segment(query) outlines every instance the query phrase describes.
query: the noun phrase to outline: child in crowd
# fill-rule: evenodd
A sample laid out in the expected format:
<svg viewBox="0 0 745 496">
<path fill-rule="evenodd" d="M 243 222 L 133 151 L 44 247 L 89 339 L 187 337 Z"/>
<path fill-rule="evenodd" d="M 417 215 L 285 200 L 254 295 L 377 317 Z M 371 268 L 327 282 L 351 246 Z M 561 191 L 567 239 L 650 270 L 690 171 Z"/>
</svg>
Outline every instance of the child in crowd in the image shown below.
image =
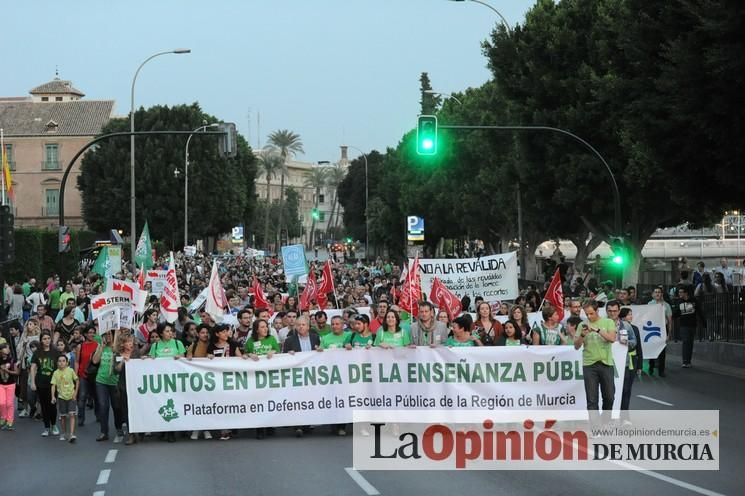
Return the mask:
<svg viewBox="0 0 745 496">
<path fill-rule="evenodd" d="M 52 389 L 52 404 L 56 403 L 62 429 L 59 440 L 63 441 L 68 440 L 71 444 L 76 442 L 75 430 L 77 413 L 77 397 L 79 389 L 79 383 L 77 375 L 69 365 L 68 356 L 63 354 L 58 357 L 57 362 L 57 370 L 53 373 L 51 381 Z"/>
</svg>

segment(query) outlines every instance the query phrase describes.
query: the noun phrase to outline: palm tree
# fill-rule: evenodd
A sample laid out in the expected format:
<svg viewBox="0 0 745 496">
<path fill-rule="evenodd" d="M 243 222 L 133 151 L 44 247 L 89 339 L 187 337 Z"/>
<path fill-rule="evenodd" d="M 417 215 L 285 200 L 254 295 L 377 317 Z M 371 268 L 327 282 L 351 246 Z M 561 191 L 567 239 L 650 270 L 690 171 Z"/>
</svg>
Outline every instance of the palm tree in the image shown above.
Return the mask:
<svg viewBox="0 0 745 496">
<path fill-rule="evenodd" d="M 269 215 L 271 207 L 270 184 L 272 178 L 276 178 L 279 174 L 283 179 L 287 172 L 286 163 L 279 153 L 272 149 L 265 148 L 257 156 L 259 167 L 258 173 L 266 178 L 266 207 L 264 233 L 264 246 L 268 251 L 269 245 L 268 233 L 269 231 Z"/>
<path fill-rule="evenodd" d="M 329 221 L 329 229 L 339 223 L 338 222 L 339 213 L 338 212 L 338 199 L 337 190 L 347 173 L 347 169 L 339 163 L 335 163 L 332 167 L 327 168 L 327 186 L 333 191 L 332 206 Z M 334 213 L 336 210 L 336 219 L 334 219 Z M 332 224 L 332 218 L 334 221 Z"/>
<path fill-rule="evenodd" d="M 318 207 L 321 189 L 327 184 L 327 168 L 318 167 L 314 167 L 306 178 L 304 184 L 306 187 L 313 188 L 315 193 L 314 202 L 314 206 L 317 211 Z M 314 239 L 316 219 L 313 215 L 310 233 L 307 243 L 309 249 L 313 247 L 315 238 Z"/>
<path fill-rule="evenodd" d="M 285 168 L 287 165 L 287 159 L 297 153 L 304 153 L 302 141 L 299 135 L 287 129 L 283 129 L 272 132 L 268 137 L 268 144 L 277 149 L 285 164 Z M 282 174 L 280 186 L 280 205 L 278 225 L 278 236 L 281 236 L 283 224 L 284 183 L 285 176 Z"/>
</svg>

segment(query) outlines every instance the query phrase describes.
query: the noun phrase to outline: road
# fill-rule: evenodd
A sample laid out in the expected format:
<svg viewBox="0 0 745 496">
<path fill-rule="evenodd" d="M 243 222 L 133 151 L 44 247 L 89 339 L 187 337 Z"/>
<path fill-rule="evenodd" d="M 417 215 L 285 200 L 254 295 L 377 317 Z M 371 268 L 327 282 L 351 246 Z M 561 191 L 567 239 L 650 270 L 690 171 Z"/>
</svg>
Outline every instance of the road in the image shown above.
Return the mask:
<svg viewBox="0 0 745 496">
<path fill-rule="evenodd" d="M 130 447 L 119 444 L 95 442 L 96 424 L 89 424 L 81 429 L 75 445 L 39 435 L 42 429 L 40 422 L 19 418 L 16 432 L 0 432 L 0 486 L 6 495 L 38 495 L 53 492 L 72 496 L 191 495 L 335 495 L 453 495 L 572 495 L 593 494 L 606 496 L 706 494 L 742 495 L 745 484 L 742 449 L 745 444 L 745 429 L 740 428 L 745 408 L 745 380 L 695 369 L 681 369 L 671 366 L 666 379 L 645 377 L 635 384 L 632 407 L 643 409 L 720 409 L 720 471 L 635 472 L 631 471 L 547 471 L 541 472 L 479 471 L 457 472 L 369 471 L 358 473 L 352 471 L 352 442 L 350 437 L 335 437 L 325 428 L 317 428 L 312 435 L 297 440 L 288 429 L 281 430 L 275 437 L 258 441 L 248 432 L 230 441 L 193 441 L 181 438 L 174 445 L 154 440 Z M 667 403 L 671 406 L 635 396 L 641 395 Z"/>
</svg>

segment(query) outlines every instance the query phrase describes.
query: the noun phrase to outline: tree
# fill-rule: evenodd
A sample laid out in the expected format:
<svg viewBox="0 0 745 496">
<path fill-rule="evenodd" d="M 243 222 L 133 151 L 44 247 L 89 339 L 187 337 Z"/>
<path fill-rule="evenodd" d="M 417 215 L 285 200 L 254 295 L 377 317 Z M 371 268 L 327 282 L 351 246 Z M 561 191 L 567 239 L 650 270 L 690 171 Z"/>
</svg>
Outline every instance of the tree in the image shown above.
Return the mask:
<svg viewBox="0 0 745 496">
<path fill-rule="evenodd" d="M 278 150 L 286 166 L 288 158 L 300 153 L 304 153 L 302 141 L 299 135 L 287 129 L 283 129 L 272 132 L 268 137 L 268 144 Z M 284 203 L 284 182 L 285 176 L 282 174 L 280 186 L 280 204 Z M 283 225 L 282 209 L 280 208 L 278 224 L 278 235 L 281 236 Z M 278 236 L 278 247 L 280 238 Z"/>
<path fill-rule="evenodd" d="M 277 237 L 279 233 L 278 225 L 278 221 L 280 213 L 280 206 L 279 202 L 275 201 L 268 204 L 265 199 L 259 199 L 257 203 L 255 221 L 252 225 L 253 232 L 256 234 L 256 246 L 269 246 Z M 302 236 L 302 224 L 299 213 L 300 203 L 300 195 L 294 188 L 288 187 L 285 192 L 286 196 L 286 200 L 282 205 L 282 216 L 286 220 L 285 227 L 287 231 L 289 240 L 296 239 Z"/>
<path fill-rule="evenodd" d="M 318 209 L 321 190 L 327 185 L 327 169 L 322 167 L 313 167 L 310 172 L 310 173 L 305 179 L 304 186 L 314 189 L 314 212 Z M 307 245 L 310 250 L 315 243 L 315 236 L 316 217 L 312 215 L 311 229 L 307 241 Z"/>
<path fill-rule="evenodd" d="M 347 172 L 347 168 L 336 162 L 334 165 L 326 169 L 326 181 L 328 188 L 332 190 L 332 201 L 331 199 L 332 206 L 328 226 L 333 229 L 338 225 L 338 216 L 339 218 L 338 209 L 338 198 L 337 189 L 346 176 Z M 336 211 L 336 218 L 334 215 Z"/>
<path fill-rule="evenodd" d="M 361 240 L 365 240 L 365 188 L 367 180 L 369 201 L 377 197 L 378 186 L 382 176 L 382 163 L 385 157 L 375 149 L 366 154 L 368 164 L 367 179 L 365 176 L 365 164 L 363 156 L 352 160 L 345 176 L 336 189 L 338 203 L 344 209 L 343 218 L 343 224 L 349 236 Z"/>
<path fill-rule="evenodd" d="M 266 198 L 267 204 L 271 204 L 271 196 L 270 194 L 271 180 L 279 176 L 283 178 L 287 175 L 287 168 L 285 160 L 273 149 L 269 148 L 265 148 L 257 157 L 259 169 L 259 176 L 263 176 L 266 180 Z M 270 208 L 264 208 L 264 233 L 263 240 L 265 249 L 269 249 L 269 238 L 268 236 Z"/>
<path fill-rule="evenodd" d="M 216 236 L 229 231 L 234 226 L 250 218 L 256 208 L 254 199 L 256 166 L 252 151 L 244 139 L 239 136 L 236 158 L 219 157 L 217 136 L 195 133 L 190 144 L 189 186 L 192 200 L 189 205 L 189 233 L 196 237 Z M 180 247 L 183 240 L 183 178 L 174 178 L 174 171 L 184 167 L 184 148 L 187 136 L 139 136 L 136 140 L 136 216 L 141 226 L 147 219 L 154 239 L 167 240 L 171 247 Z M 113 228 L 121 229 L 130 235 L 130 179 L 129 140 L 124 138 L 112 138 L 104 141 L 85 155 L 81 163 L 81 173 L 77 180 L 77 188 L 81 191 L 83 215 L 88 226 L 94 231 L 103 232 Z M 218 118 L 204 113 L 197 103 L 189 105 L 159 106 L 136 110 L 137 130 L 168 130 L 191 131 L 205 122 L 219 122 Z M 102 134 L 129 131 L 129 118 L 113 118 L 102 130 Z"/>
<path fill-rule="evenodd" d="M 439 94 L 431 93 L 432 89 L 429 77 L 427 72 L 422 72 L 420 76 L 420 88 L 421 98 L 420 102 L 421 114 L 426 115 L 431 115 L 435 114 L 440 105 L 442 97 Z"/>
</svg>

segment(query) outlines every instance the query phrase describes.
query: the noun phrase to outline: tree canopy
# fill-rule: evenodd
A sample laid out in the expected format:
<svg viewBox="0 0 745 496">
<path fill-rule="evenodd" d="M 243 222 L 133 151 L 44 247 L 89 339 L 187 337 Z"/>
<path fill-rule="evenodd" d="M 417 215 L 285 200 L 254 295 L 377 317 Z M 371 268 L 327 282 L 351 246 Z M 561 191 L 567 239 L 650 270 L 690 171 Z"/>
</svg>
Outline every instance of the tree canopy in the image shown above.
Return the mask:
<svg viewBox="0 0 745 496">
<path fill-rule="evenodd" d="M 245 140 L 239 136 L 237 155 L 233 158 L 219 157 L 217 137 L 195 133 L 189 147 L 189 234 L 195 237 L 215 236 L 227 232 L 237 224 L 253 225 L 256 167 L 254 155 Z M 153 238 L 168 241 L 174 247 L 182 246 L 183 236 L 185 135 L 173 136 L 137 136 L 136 141 L 136 213 L 139 231 L 147 219 Z M 105 140 L 83 157 L 77 185 L 82 194 L 84 219 L 92 230 L 101 231 L 116 228 L 129 233 L 130 223 L 130 141 L 126 137 Z M 203 112 L 197 103 L 191 105 L 159 106 L 137 110 L 135 116 L 136 130 L 168 130 L 191 131 L 205 123 L 220 122 L 217 118 Z M 129 130 L 129 117 L 112 119 L 102 130 L 102 134 Z"/>
</svg>

